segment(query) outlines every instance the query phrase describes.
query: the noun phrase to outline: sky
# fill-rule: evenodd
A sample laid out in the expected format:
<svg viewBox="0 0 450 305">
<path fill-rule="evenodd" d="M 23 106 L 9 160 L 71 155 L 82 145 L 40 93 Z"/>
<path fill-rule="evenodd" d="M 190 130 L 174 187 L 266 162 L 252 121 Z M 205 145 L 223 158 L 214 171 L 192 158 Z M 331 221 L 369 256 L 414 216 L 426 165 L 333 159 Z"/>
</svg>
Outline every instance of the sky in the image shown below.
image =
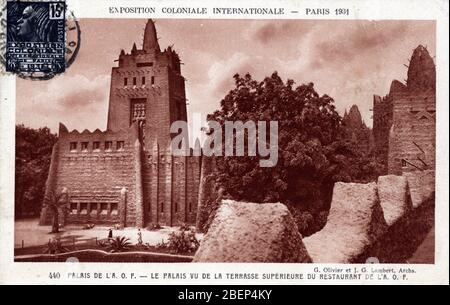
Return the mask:
<svg viewBox="0 0 450 305">
<path fill-rule="evenodd" d="M 293 79 L 297 85 L 313 82 L 316 90 L 321 95 L 326 94 L 334 98 L 337 110 L 341 115 L 355 103 L 358 107 L 367 126 L 372 126 L 371 111 L 374 94 L 382 96 L 386 95 L 393 79 L 405 82 L 408 60 L 411 56 L 414 48 L 421 44 L 427 47 L 432 57 L 436 56 L 435 37 L 435 23 L 431 21 L 408 21 L 404 20 L 386 21 L 320 20 L 209 20 L 187 19 L 157 19 L 156 26 L 161 50 L 173 44 L 182 61 L 182 74 L 186 79 L 186 96 L 188 100 L 188 118 L 192 118 L 192 113 L 200 113 L 203 117 L 219 108 L 221 99 L 234 87 L 233 75 L 249 73 L 259 82 L 276 71 L 283 80 Z M 81 41 L 80 51 L 74 62 L 64 73 L 46 81 L 32 81 L 18 78 L 16 92 L 16 123 L 35 128 L 47 126 L 55 133 L 60 121 L 70 129 L 87 130 L 106 129 L 111 67 L 115 66 L 121 49 L 130 52 L 134 42 L 141 48 L 146 20 L 140 19 L 80 19 Z"/>
</svg>

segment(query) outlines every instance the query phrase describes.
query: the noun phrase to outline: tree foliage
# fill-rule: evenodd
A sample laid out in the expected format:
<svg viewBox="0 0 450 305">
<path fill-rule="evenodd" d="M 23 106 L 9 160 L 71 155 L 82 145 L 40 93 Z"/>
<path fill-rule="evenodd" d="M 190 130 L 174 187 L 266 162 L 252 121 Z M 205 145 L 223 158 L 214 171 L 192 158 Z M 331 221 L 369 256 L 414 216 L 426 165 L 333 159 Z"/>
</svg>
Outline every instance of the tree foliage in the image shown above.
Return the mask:
<svg viewBox="0 0 450 305">
<path fill-rule="evenodd" d="M 374 178 L 376 165 L 372 163 L 370 156 L 358 151 L 345 135 L 340 117 L 335 108 L 333 99 L 327 95 L 320 95 L 316 92 L 312 83 L 295 86 L 293 79 L 283 82 L 276 72 L 261 82 L 255 81 L 248 73 L 243 77 L 235 75 L 235 88 L 229 92 L 221 102 L 221 109 L 208 116 L 208 120 L 215 120 L 223 126 L 225 121 L 278 121 L 278 164 L 274 167 L 259 167 L 260 156 L 218 157 L 218 181 L 229 196 L 237 200 L 260 202 L 282 202 L 295 205 L 302 210 L 319 212 L 324 209 L 323 202 L 330 197 L 333 184 L 337 181 L 366 181 Z"/>
<path fill-rule="evenodd" d="M 43 200 L 45 189 L 45 184 L 48 174 L 50 163 L 52 148 L 57 140 L 57 136 L 51 133 L 49 128 L 46 127 L 37 129 L 28 128 L 23 125 L 16 125 L 16 146 L 15 169 L 15 214 L 16 218 L 22 217 L 26 215 L 39 215 Z"/>
</svg>

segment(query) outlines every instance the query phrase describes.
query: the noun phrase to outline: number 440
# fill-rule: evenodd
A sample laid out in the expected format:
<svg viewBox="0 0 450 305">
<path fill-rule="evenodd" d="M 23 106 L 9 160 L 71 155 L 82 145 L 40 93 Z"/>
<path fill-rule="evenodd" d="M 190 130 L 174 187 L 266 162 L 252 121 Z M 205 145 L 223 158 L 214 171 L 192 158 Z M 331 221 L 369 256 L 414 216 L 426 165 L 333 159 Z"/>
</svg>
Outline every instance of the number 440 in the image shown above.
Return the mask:
<svg viewBox="0 0 450 305">
<path fill-rule="evenodd" d="M 60 273 L 58 272 L 53 272 L 49 273 L 49 279 L 60 279 Z"/>
</svg>

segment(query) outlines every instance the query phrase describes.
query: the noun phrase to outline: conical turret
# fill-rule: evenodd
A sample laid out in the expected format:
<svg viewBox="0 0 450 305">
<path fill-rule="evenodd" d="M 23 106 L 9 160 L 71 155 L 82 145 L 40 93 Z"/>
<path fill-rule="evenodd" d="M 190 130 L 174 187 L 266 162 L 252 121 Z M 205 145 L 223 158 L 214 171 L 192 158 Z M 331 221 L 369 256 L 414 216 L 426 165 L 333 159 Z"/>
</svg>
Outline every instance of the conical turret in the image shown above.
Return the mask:
<svg viewBox="0 0 450 305">
<path fill-rule="evenodd" d="M 408 89 L 413 90 L 420 90 L 424 91 L 430 89 L 435 90 L 436 75 L 436 71 L 434 62 L 432 58 L 426 48 L 421 45 L 419 45 L 414 51 L 409 64 L 407 85 Z"/>
<path fill-rule="evenodd" d="M 156 50 L 160 50 L 157 37 L 156 29 L 154 23 L 152 19 L 148 19 L 145 29 L 144 36 L 143 44 L 143 48 L 145 51 Z"/>
<path fill-rule="evenodd" d="M 358 129 L 362 127 L 363 125 L 362 117 L 358 108 L 356 105 L 352 105 L 348 113 L 346 111 L 342 120 L 344 125 L 350 128 Z"/>
</svg>

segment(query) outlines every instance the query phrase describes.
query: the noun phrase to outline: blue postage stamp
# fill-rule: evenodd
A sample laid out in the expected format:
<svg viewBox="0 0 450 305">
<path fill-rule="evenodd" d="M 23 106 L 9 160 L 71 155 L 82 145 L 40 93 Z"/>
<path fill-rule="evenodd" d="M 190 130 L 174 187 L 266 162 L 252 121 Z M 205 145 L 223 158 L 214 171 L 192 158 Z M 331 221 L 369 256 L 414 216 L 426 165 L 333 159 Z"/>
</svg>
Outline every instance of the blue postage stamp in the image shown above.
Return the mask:
<svg viewBox="0 0 450 305">
<path fill-rule="evenodd" d="M 33 74 L 38 73 L 54 75 L 65 71 L 65 16 L 66 6 L 65 1 L 36 2 L 32 1 L 21 2 L 19 1 L 7 1 L 7 26 L 6 71 L 25 74 Z"/>
</svg>

